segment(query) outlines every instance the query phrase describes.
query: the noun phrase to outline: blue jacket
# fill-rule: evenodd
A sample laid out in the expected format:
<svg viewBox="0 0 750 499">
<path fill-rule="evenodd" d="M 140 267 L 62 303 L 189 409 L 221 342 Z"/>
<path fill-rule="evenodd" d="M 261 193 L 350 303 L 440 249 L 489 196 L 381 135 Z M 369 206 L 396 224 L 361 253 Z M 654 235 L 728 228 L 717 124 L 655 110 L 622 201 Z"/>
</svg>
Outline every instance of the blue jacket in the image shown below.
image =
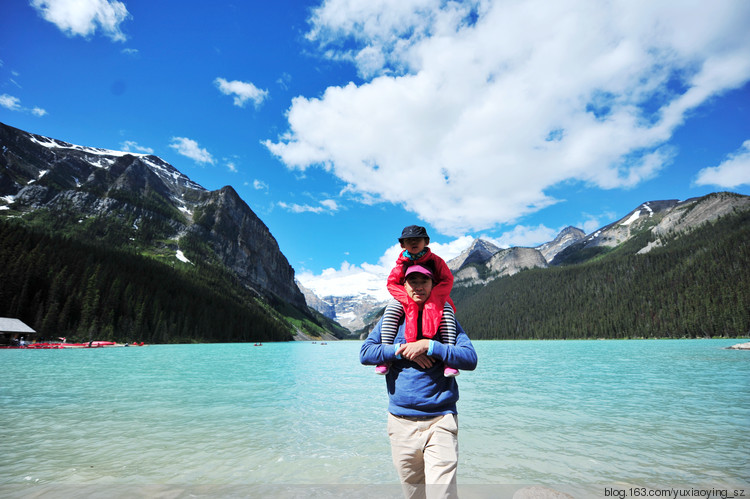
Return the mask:
<svg viewBox="0 0 750 499">
<path fill-rule="evenodd" d="M 405 343 L 405 328 L 403 322 L 399 327 L 394 344 L 381 344 L 382 318 L 361 346 L 360 357 L 361 364 L 374 365 L 390 362 L 390 370 L 386 376 L 386 384 L 389 397 L 389 413 L 398 416 L 435 416 L 447 414 L 457 414 L 456 403 L 459 397 L 458 386 L 455 378 L 447 378 L 443 375 L 444 363 L 459 370 L 475 370 L 477 363 L 477 356 L 471 341 L 458 323 L 456 346 L 431 341 L 431 356 L 438 361 L 430 369 L 422 369 L 415 362 L 395 357 L 396 345 Z"/>
</svg>

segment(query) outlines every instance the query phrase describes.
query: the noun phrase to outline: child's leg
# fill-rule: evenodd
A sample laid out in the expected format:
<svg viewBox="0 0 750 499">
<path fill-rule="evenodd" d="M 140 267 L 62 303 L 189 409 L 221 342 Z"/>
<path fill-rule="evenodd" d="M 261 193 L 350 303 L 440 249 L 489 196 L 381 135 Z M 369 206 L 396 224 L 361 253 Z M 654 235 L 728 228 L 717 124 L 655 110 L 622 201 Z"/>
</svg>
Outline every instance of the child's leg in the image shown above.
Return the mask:
<svg viewBox="0 0 750 499">
<path fill-rule="evenodd" d="M 456 344 L 457 329 L 456 328 L 455 314 L 453 309 L 447 301 L 444 306 L 443 316 L 440 325 L 441 339 L 443 343 L 452 345 Z M 456 369 L 446 365 L 444 369 L 444 376 L 449 377 L 456 377 L 460 372 Z"/>
<path fill-rule="evenodd" d="M 399 325 L 401 319 L 404 315 L 404 310 L 402 305 L 396 300 L 391 300 L 386 307 L 384 313 L 382 320 L 381 333 L 381 344 L 393 344 Z M 455 325 L 454 327 L 454 337 L 455 335 Z"/>
<path fill-rule="evenodd" d="M 444 306 L 444 310 L 440 326 L 441 338 L 443 343 L 448 344 L 455 345 L 457 333 L 454 309 L 450 305 L 447 301 Z"/>
<path fill-rule="evenodd" d="M 392 300 L 386 307 L 383 315 L 381 329 L 381 344 L 393 344 L 399 325 L 401 319 L 405 313 L 402 305 L 396 300 Z M 377 374 L 387 374 L 389 370 L 388 364 L 379 364 L 375 369 Z"/>
</svg>

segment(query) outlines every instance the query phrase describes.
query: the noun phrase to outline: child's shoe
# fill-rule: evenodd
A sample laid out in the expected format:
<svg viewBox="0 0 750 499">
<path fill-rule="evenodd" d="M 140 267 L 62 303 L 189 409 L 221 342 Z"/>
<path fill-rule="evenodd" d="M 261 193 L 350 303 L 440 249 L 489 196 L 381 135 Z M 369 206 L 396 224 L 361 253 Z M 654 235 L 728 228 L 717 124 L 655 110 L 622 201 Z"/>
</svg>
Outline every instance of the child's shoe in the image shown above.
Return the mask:
<svg viewBox="0 0 750 499">
<path fill-rule="evenodd" d="M 382 375 L 386 375 L 389 371 L 389 366 L 386 364 L 381 364 L 376 366 L 375 370 L 376 374 Z"/>
<path fill-rule="evenodd" d="M 459 375 L 460 374 L 458 370 L 448 366 L 445 366 L 444 371 L 444 377 L 455 377 Z"/>
</svg>

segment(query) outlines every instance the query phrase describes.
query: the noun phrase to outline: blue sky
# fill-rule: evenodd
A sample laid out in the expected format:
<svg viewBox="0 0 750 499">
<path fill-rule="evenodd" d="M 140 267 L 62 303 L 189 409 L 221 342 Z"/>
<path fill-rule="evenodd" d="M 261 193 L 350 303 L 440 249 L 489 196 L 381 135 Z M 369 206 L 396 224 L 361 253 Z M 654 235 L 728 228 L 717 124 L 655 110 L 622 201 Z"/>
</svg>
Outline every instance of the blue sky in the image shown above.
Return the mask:
<svg viewBox="0 0 750 499">
<path fill-rule="evenodd" d="M 473 238 L 484 237 L 500 245 L 531 246 L 550 240 L 568 224 L 590 231 L 621 218 L 645 200 L 685 199 L 724 189 L 750 195 L 750 1 L 525 1 L 357 0 L 205 2 L 192 1 L 12 0 L 4 2 L 0 24 L 0 121 L 28 131 L 87 146 L 154 153 L 210 190 L 231 184 L 270 229 L 302 282 L 324 294 L 384 289 L 385 273 L 395 260 L 395 243 L 403 225 L 427 225 L 435 252 L 448 259 L 464 249 Z"/>
</svg>

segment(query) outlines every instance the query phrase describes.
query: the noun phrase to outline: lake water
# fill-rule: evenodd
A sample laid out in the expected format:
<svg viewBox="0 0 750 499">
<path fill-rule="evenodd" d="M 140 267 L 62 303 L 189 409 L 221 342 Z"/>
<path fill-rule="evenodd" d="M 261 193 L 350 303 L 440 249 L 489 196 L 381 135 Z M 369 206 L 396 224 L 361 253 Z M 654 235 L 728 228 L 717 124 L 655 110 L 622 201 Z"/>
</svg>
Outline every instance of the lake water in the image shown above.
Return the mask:
<svg viewBox="0 0 750 499">
<path fill-rule="evenodd" d="M 1 351 L 0 496 L 135 495 L 170 497 L 271 495 L 293 497 L 345 495 L 361 487 L 380 497 L 400 497 L 385 430 L 385 380 L 358 362 L 360 342 L 296 343 L 263 344 L 164 345 L 102 349 Z M 611 496 L 621 489 L 638 496 L 640 487 L 660 489 L 672 486 L 704 491 L 713 488 L 742 489 L 750 495 L 750 352 L 722 348 L 745 340 L 612 340 L 604 341 L 477 341 L 478 369 L 459 375 L 460 452 L 459 477 L 463 497 L 498 496 L 527 484 L 546 485 L 579 497 Z"/>
</svg>

